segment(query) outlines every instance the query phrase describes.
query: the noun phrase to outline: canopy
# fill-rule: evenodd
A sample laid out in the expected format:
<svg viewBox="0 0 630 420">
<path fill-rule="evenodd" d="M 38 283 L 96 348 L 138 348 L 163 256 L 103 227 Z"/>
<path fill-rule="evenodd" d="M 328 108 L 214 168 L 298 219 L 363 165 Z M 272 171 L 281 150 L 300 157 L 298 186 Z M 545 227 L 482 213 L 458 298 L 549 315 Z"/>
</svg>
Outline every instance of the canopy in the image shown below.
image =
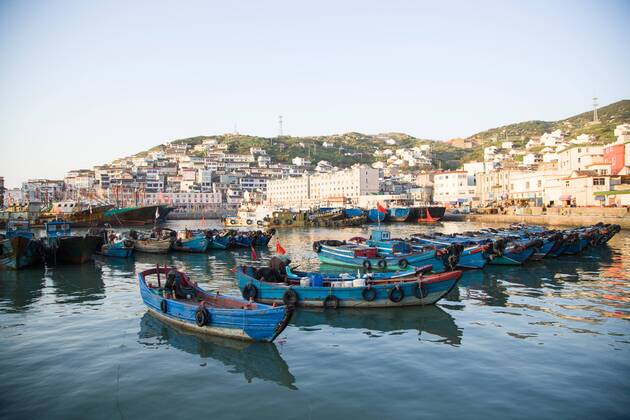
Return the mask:
<svg viewBox="0 0 630 420">
<path fill-rule="evenodd" d="M 562 195 L 558 198 L 562 201 L 570 201 L 572 198 L 572 196 L 570 195 Z"/>
</svg>

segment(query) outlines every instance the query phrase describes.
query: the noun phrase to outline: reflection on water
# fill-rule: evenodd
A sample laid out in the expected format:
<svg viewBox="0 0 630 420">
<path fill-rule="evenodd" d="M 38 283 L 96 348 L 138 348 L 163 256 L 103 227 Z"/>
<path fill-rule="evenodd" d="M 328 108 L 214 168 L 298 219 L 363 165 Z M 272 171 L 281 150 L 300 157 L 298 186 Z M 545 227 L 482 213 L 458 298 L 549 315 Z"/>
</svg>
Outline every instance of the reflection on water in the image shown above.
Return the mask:
<svg viewBox="0 0 630 420">
<path fill-rule="evenodd" d="M 191 354 L 198 355 L 203 359 L 210 358 L 217 360 L 229 368 L 228 373 L 242 374 L 248 383 L 255 378 L 273 382 L 291 389 L 296 389 L 294 376 L 290 372 L 288 366 L 273 343 L 253 343 L 223 338 L 198 335 L 164 323 L 145 312 L 140 321 L 139 343 L 147 347 L 156 347 L 168 345 Z"/>
<path fill-rule="evenodd" d="M 28 310 L 32 304 L 41 298 L 45 282 L 44 275 L 44 269 L 24 271 L 0 271 L 0 312 L 18 312 Z"/>
<path fill-rule="evenodd" d="M 47 275 L 51 280 L 55 295 L 59 304 L 73 304 L 92 303 L 101 304 L 105 296 L 105 286 L 100 268 L 95 263 L 85 263 L 87 264 L 60 266 L 47 270 Z"/>
<path fill-rule="evenodd" d="M 363 418 L 416 417 L 419 411 L 436 416 L 447 411 L 452 417 L 469 416 L 471 407 L 479 417 L 500 414 L 513 418 L 529 416 L 534 405 L 541 417 L 620 417 L 626 408 L 630 365 L 630 233 L 623 231 L 606 246 L 575 256 L 531 262 L 519 267 L 495 266 L 464 273 L 459 284 L 438 306 L 371 310 L 298 310 L 277 344 L 257 344 L 196 335 L 173 328 L 148 315 L 138 292 L 137 273 L 161 263 L 187 271 L 203 288 L 239 296 L 233 269 L 240 264 L 262 265 L 272 256 L 276 238 L 300 269 L 347 271 L 333 266 L 321 266 L 310 244 L 315 240 L 368 236 L 367 228 L 280 230 L 267 250 L 210 251 L 206 254 L 137 254 L 134 259 L 96 258 L 93 264 L 0 272 L 0 371 L 4 373 L 0 386 L 0 418 L 35 418 L 44 412 L 55 418 L 71 418 L 86 407 L 85 417 L 174 417 L 179 409 L 158 395 L 165 382 L 185 391 L 186 407 L 202 405 L 199 415 L 236 413 L 233 417 L 272 417 L 291 398 L 291 413 L 300 418 L 316 417 L 331 411 L 338 417 L 353 417 L 360 409 Z M 480 224 L 446 222 L 440 226 L 390 225 L 393 236 L 435 231 L 451 232 L 478 229 Z M 372 409 L 365 410 L 365 401 L 356 395 L 369 395 Z M 418 389 L 418 378 L 432 385 Z M 183 228 L 187 222 L 173 222 L 170 227 Z"/>
<path fill-rule="evenodd" d="M 347 329 L 364 329 L 372 337 L 380 337 L 379 333 L 403 332 L 412 331 L 417 332 L 419 339 L 456 346 L 461 344 L 462 331 L 456 324 L 452 316 L 436 305 L 423 307 L 396 308 L 386 309 L 379 308 L 367 309 L 323 310 L 319 309 L 300 309 L 294 315 L 291 324 L 297 326 L 303 331 L 311 331 L 315 327 L 327 325 L 334 328 Z M 424 338 L 424 334 L 430 334 L 428 338 Z M 439 337 L 434 340 L 431 336 Z"/>
</svg>

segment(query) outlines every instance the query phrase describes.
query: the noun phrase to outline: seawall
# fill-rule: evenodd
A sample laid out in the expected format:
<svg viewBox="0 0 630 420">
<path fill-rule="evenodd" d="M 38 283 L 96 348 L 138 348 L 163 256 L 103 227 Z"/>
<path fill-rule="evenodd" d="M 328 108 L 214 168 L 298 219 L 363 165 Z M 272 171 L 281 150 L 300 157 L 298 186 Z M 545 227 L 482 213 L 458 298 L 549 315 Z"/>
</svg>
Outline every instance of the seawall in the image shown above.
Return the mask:
<svg viewBox="0 0 630 420">
<path fill-rule="evenodd" d="M 513 212 L 509 211 L 505 214 L 472 214 L 466 215 L 466 220 L 493 223 L 521 223 L 545 225 L 571 226 L 590 225 L 600 222 L 620 225 L 624 229 L 630 229 L 630 213 L 627 208 L 594 208 L 585 207 L 581 208 L 550 208 L 543 212 L 542 208 L 535 208 L 517 209 Z"/>
</svg>

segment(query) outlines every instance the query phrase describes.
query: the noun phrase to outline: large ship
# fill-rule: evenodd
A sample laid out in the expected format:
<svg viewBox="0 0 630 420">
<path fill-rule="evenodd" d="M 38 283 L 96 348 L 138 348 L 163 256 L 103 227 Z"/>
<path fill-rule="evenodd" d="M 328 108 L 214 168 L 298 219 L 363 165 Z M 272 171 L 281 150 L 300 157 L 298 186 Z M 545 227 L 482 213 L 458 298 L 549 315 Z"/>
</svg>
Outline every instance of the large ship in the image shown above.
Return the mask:
<svg viewBox="0 0 630 420">
<path fill-rule="evenodd" d="M 97 227 L 108 225 L 115 227 L 120 226 L 139 226 L 163 222 L 168 214 L 172 211 L 172 208 L 165 205 L 151 205 L 147 206 L 118 208 L 109 204 L 95 204 L 71 200 L 69 201 L 54 202 L 39 214 L 38 220 L 33 223 L 40 225 L 51 220 L 61 219 L 71 223 L 73 227 Z"/>
<path fill-rule="evenodd" d="M 427 205 L 423 206 L 417 206 L 413 208 L 415 215 L 416 219 L 419 223 L 428 222 L 435 222 L 440 220 L 444 217 L 445 211 L 445 207 L 439 206 L 434 206 Z"/>
</svg>

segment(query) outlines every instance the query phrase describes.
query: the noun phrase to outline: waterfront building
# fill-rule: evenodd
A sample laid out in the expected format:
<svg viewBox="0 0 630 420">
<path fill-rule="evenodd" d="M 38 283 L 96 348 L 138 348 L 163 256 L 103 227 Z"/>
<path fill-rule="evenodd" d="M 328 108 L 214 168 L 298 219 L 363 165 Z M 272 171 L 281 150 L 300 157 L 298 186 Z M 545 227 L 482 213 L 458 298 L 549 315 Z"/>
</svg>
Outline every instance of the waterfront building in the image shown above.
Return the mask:
<svg viewBox="0 0 630 420">
<path fill-rule="evenodd" d="M 525 200 L 531 202 L 537 206 L 545 205 L 549 206 L 558 205 L 561 194 L 563 194 L 561 181 L 565 176 L 556 170 L 551 170 L 547 171 L 541 170 L 536 171 L 514 171 L 509 174 L 509 190 L 508 197 L 512 200 Z"/>
<path fill-rule="evenodd" d="M 327 173 L 305 174 L 301 176 L 267 181 L 267 199 L 271 205 L 290 206 L 305 206 L 322 203 L 329 201 L 343 201 L 347 200 L 355 202 L 362 195 L 378 193 L 379 189 L 379 171 L 366 165 L 356 165 L 347 169 Z"/>
<path fill-rule="evenodd" d="M 469 177 L 468 173 L 464 171 L 444 171 L 434 173 L 434 192 L 433 201 L 442 204 L 459 204 L 469 202 L 475 199 L 476 191 L 475 185 Z"/>
<path fill-rule="evenodd" d="M 486 173 L 478 173 L 476 179 L 476 194 L 479 199 L 481 205 L 487 205 L 509 199 L 510 174 L 515 172 L 514 170 L 506 169 L 490 170 Z"/>
<path fill-rule="evenodd" d="M 30 202 L 37 201 L 47 204 L 63 199 L 65 189 L 64 180 L 34 179 L 30 179 L 22 184 L 23 200 Z"/>
<path fill-rule="evenodd" d="M 583 170 L 585 171 L 573 171 L 569 177 L 563 178 L 563 195 L 559 198 L 563 203 L 579 206 L 602 206 L 606 200 L 604 195 L 596 194 L 611 191 L 611 187 L 621 183 L 620 178 L 607 175 L 601 175 L 594 171 Z"/>
<path fill-rule="evenodd" d="M 600 163 L 604 161 L 603 156 L 603 146 L 573 146 L 558 152 L 559 170 L 563 172 L 567 175 L 574 171 L 587 170 L 588 166 L 595 163 Z"/>
</svg>

